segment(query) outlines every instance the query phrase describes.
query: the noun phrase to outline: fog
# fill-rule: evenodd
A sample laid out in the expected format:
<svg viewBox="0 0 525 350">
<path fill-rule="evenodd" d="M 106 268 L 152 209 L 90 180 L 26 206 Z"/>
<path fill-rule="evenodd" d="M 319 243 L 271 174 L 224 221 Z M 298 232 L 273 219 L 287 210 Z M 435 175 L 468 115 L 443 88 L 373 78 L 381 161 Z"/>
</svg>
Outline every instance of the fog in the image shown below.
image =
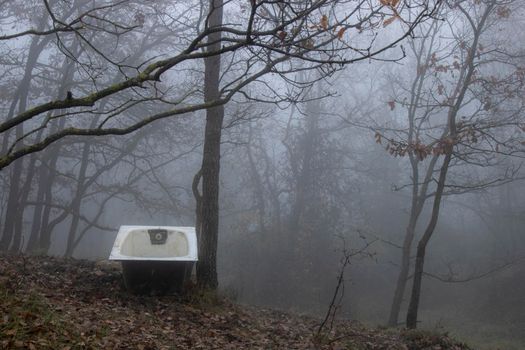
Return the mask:
<svg viewBox="0 0 525 350">
<path fill-rule="evenodd" d="M 315 5 L 308 1 L 279 6 L 270 2 L 225 2 L 221 30 L 203 35 L 210 19 L 208 2 L 58 1 L 3 2 L 0 12 L 0 97 L 2 146 L 0 168 L 0 249 L 10 253 L 45 254 L 95 260 L 107 259 L 120 225 L 200 226 L 198 198 L 207 199 L 204 173 L 210 110 L 225 108 L 218 135 L 220 158 L 217 264 L 219 292 L 237 302 L 320 316 L 325 315 L 336 290 L 338 277 L 344 276 L 344 289 L 337 294 L 337 317 L 359 320 L 370 325 L 404 325 L 409 305 L 416 308 L 417 327 L 446 331 L 480 348 L 520 349 L 525 345 L 525 99 L 525 19 L 521 1 L 365 1 L 360 6 L 351 1 L 323 1 L 319 8 L 274 31 L 271 13 Z M 209 57 L 221 57 L 217 95 L 209 92 Z M 420 266 L 422 279 L 419 303 L 410 303 L 416 266 Z M 120 87 L 158 63 L 149 73 L 159 75 Z M 240 43 L 246 29 L 255 39 Z M 222 31 L 217 47 L 209 40 Z M 250 7 L 259 18 L 249 23 Z M 399 310 L 392 315 L 397 290 Z M 205 228 L 198 238 L 208 237 Z M 399 291 L 400 279 L 407 284 Z"/>
</svg>

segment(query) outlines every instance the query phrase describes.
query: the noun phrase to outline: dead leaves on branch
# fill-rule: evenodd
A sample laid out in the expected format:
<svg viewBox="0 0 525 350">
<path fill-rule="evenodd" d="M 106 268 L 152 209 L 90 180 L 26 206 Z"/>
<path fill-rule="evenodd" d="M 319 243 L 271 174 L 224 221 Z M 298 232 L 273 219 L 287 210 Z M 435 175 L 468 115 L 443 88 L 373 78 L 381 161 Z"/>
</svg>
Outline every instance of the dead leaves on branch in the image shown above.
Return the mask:
<svg viewBox="0 0 525 350">
<path fill-rule="evenodd" d="M 320 19 L 318 23 L 311 26 L 310 25 L 310 29 L 317 29 L 321 31 L 329 31 L 330 27 L 329 19 L 327 15 L 323 14 Z M 344 35 L 346 31 L 347 27 L 341 24 L 336 24 L 331 29 L 332 31 L 339 40 L 343 40 Z"/>
<path fill-rule="evenodd" d="M 378 1 L 382 4 L 381 5 L 390 7 L 395 8 L 397 7 L 400 1 L 401 0 L 380 0 Z"/>
<path fill-rule="evenodd" d="M 327 15 L 322 15 L 320 23 L 320 27 L 324 30 L 327 30 L 328 28 L 328 19 Z"/>
<path fill-rule="evenodd" d="M 429 144 L 425 144 L 418 140 L 414 142 L 399 141 L 387 138 L 377 131 L 374 136 L 376 143 L 383 145 L 384 143 L 387 152 L 394 157 L 403 157 L 409 155 L 413 155 L 420 161 L 422 161 L 431 155 L 435 156 L 444 155 L 448 152 L 451 152 L 453 147 L 457 144 L 457 140 L 448 137 Z"/>
<path fill-rule="evenodd" d="M 400 0 L 379 0 L 379 1 L 381 5 L 389 8 L 393 11 L 393 15 L 383 21 L 383 27 L 386 27 L 395 21 L 395 20 L 400 18 L 400 16 L 397 10 L 397 8 L 400 2 Z"/>
<path fill-rule="evenodd" d="M 499 18 L 505 19 L 509 18 L 511 13 L 511 9 L 507 6 L 498 6 L 496 13 Z"/>
<path fill-rule="evenodd" d="M 342 23 L 335 23 L 331 24 L 329 16 L 323 13 L 319 18 L 319 20 L 308 26 L 294 28 L 290 33 L 285 30 L 278 31 L 276 35 L 280 41 L 280 45 L 284 45 L 287 39 L 290 42 L 299 39 L 300 46 L 311 50 L 315 45 L 313 37 L 317 35 L 309 31 L 313 29 L 322 32 L 333 33 L 334 37 L 343 42 L 345 34 L 349 28 L 355 28 L 359 34 L 363 31 L 362 26 L 363 23 L 357 23 L 353 25 Z M 379 0 L 380 5 L 388 7 L 392 11 L 393 15 L 391 17 L 384 19 L 384 14 L 382 15 L 383 19 L 382 22 L 384 27 L 388 26 L 397 19 L 402 19 L 397 9 L 400 3 L 400 0 Z M 381 23 L 381 21 L 378 23 L 370 24 L 371 28 L 375 27 Z M 300 39 L 301 35 L 307 39 Z M 305 45 L 306 41 L 310 44 Z"/>
<path fill-rule="evenodd" d="M 481 135 L 479 131 L 475 129 L 472 125 L 464 125 L 458 122 L 458 132 L 455 138 L 449 137 L 445 137 L 427 144 L 424 143 L 419 139 L 413 142 L 395 140 L 387 138 L 378 131 L 375 132 L 374 137 L 377 144 L 385 145 L 385 149 L 391 155 L 395 157 L 403 157 L 409 155 L 413 155 L 421 162 L 429 156 L 436 156 L 445 155 L 449 152 L 453 151 L 454 146 L 460 143 L 473 145 L 478 143 Z"/>
<path fill-rule="evenodd" d="M 389 25 L 396 20 L 399 16 L 395 15 L 383 21 L 383 27 L 385 27 Z"/>
</svg>

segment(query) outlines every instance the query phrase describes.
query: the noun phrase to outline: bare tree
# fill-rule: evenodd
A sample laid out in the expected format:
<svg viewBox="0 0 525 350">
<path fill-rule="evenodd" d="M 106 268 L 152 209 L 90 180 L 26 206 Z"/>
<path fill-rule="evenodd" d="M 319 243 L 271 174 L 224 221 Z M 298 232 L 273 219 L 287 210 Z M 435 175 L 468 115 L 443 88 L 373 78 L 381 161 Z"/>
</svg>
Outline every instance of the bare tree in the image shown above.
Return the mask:
<svg viewBox="0 0 525 350">
<path fill-rule="evenodd" d="M 76 9 L 77 2 L 70 4 L 43 0 L 39 7 L 44 14 L 42 27 L 21 29 L 1 37 L 3 42 L 29 37 L 52 38 L 59 52 L 74 61 L 85 84 L 67 91 L 65 95 L 55 99 L 43 98 L 35 99 L 33 104 L 1 119 L 0 128 L 4 146 L 0 159 L 0 170 L 26 155 L 40 151 L 68 136 L 97 136 L 130 134 L 157 120 L 207 110 L 209 123 L 205 137 L 202 175 L 203 179 L 203 193 L 199 226 L 205 235 L 200 272 L 202 284 L 216 288 L 215 254 L 218 224 L 218 190 L 220 129 L 222 124 L 222 106 L 234 98 L 275 103 L 283 103 L 300 100 L 303 91 L 311 86 L 313 81 L 293 81 L 293 74 L 299 70 L 319 70 L 322 76 L 331 74 L 347 64 L 373 58 L 397 61 L 405 55 L 401 49 L 397 55 L 384 56 L 385 51 L 396 47 L 420 22 L 433 15 L 437 1 L 364 0 L 359 2 L 330 0 L 276 3 L 272 1 L 262 1 L 217 3 L 204 10 L 200 3 L 158 3 L 151 11 L 130 0 L 109 3 L 96 8 Z M 141 38 L 150 30 L 156 29 L 156 20 L 160 16 L 171 20 L 171 25 L 179 34 L 169 53 L 158 48 L 146 52 L 140 64 L 132 60 L 125 43 Z M 280 91 L 268 75 L 281 77 L 295 88 L 287 95 Z M 205 59 L 204 90 L 194 73 L 201 59 Z M 81 59 L 68 49 L 75 40 L 85 53 Z M 263 93 L 257 96 L 249 96 L 248 84 L 258 85 Z M 394 20 L 398 29 L 393 39 L 390 30 L 380 26 L 392 28 Z M 114 48 L 100 46 L 103 40 L 115 42 Z M 57 121 L 62 121 L 62 127 L 54 130 L 50 126 Z M 228 19 L 221 25 L 219 12 L 224 12 Z M 222 67 L 216 67 L 222 61 L 228 63 Z M 10 132 L 17 129 L 16 136 Z"/>
<path fill-rule="evenodd" d="M 410 214 L 403 245 L 400 270 L 389 319 L 389 325 L 396 325 L 408 277 L 416 225 L 427 199 L 432 199 L 432 209 L 430 219 L 417 247 L 413 286 L 407 318 L 407 327 L 416 328 L 421 284 L 426 248 L 437 224 L 443 196 L 474 191 L 512 181 L 516 176 L 516 167 L 507 168 L 503 174 L 484 176 L 478 170 L 478 176 L 466 176 L 465 168 L 496 166 L 504 156 L 523 157 L 523 150 L 515 131 L 519 130 L 522 117 L 522 102 L 519 98 L 523 83 L 519 67 L 515 66 L 515 57 L 504 44 L 495 40 L 491 47 L 484 38 L 490 37 L 490 29 L 507 18 L 510 2 L 487 1 L 474 4 L 454 3 L 442 14 L 447 20 L 446 25 L 432 23 L 419 41 L 411 41 L 411 48 L 416 62 L 416 74 L 407 91 L 408 99 L 401 94 L 388 103 L 393 111 L 398 105 L 407 108 L 408 124 L 406 130 L 394 129 L 376 134 L 377 142 L 384 142 L 383 137 L 388 134 L 386 142 L 388 151 L 395 156 L 408 156 L 411 167 L 411 201 Z M 437 41 L 436 36 L 452 32 L 452 39 Z M 494 73 L 495 64 L 501 73 Z"/>
</svg>

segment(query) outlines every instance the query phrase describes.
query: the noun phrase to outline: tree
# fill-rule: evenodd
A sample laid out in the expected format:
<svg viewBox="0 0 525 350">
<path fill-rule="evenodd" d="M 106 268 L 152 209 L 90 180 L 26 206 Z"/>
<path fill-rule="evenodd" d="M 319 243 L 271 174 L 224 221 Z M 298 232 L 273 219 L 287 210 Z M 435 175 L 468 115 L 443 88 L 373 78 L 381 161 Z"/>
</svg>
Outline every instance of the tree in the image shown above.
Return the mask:
<svg viewBox="0 0 525 350">
<path fill-rule="evenodd" d="M 86 93 L 72 91 L 72 95 L 35 105 L 28 110 L 4 119 L 0 125 L 0 131 L 3 135 L 20 124 L 31 128 L 17 139 L 8 141 L 4 140 L 9 146 L 0 159 L 0 167 L 3 168 L 22 156 L 39 151 L 66 136 L 120 135 L 130 133 L 156 120 L 222 105 L 251 82 L 266 83 L 262 78 L 267 73 L 285 75 L 294 71 L 296 61 L 306 61 L 311 63 L 308 69 L 322 68 L 332 70 L 344 65 L 377 56 L 394 46 L 411 33 L 415 26 L 433 13 L 434 5 L 423 2 L 418 8 L 413 21 L 405 21 L 406 25 L 402 34 L 381 47 L 370 45 L 362 49 L 350 46 L 351 42 L 343 41 L 345 31 L 356 28 L 361 31 L 373 30 L 378 21 L 382 20 L 393 5 L 402 6 L 395 11 L 400 14 L 413 10 L 395 2 L 384 1 L 374 5 L 363 17 L 351 18 L 361 7 L 333 1 L 279 5 L 262 1 L 240 9 L 242 15 L 239 23 L 219 28 L 205 28 L 183 46 L 178 53 L 145 65 L 152 57 L 139 64 L 125 61 L 120 62 L 96 50 L 83 34 L 90 26 L 79 28 L 69 25 L 67 35 L 76 35 L 75 39 L 93 49 L 92 56 L 111 63 L 116 72 L 120 70 L 121 82 L 112 83 L 106 79 L 107 75 L 101 77 L 91 76 L 101 86 L 94 91 Z M 93 118 L 93 111 L 89 108 L 107 100 L 114 102 L 113 98 L 126 91 L 131 93 L 136 104 L 153 100 L 153 96 L 146 93 L 162 93 L 160 79 L 167 76 L 169 72 L 190 61 L 230 53 L 242 56 L 235 64 L 240 71 L 224 84 L 220 96 L 212 101 L 202 102 L 193 100 L 197 91 L 190 91 L 176 99 L 162 101 L 169 107 L 163 112 L 147 116 L 138 121 L 119 124 L 116 118 L 126 113 L 115 105 L 101 112 L 109 116 L 94 127 L 68 126 L 54 133 L 47 132 L 41 141 L 31 142 L 35 129 L 45 129 L 49 122 L 43 114 L 50 111 L 63 110 L 63 114 L 54 119 L 63 118 L 69 120 L 75 115 L 83 113 Z M 207 42 L 208 36 L 219 31 L 226 34 L 220 40 L 222 44 L 219 50 L 206 49 L 213 44 Z M 103 7 L 88 12 L 94 19 L 96 11 L 115 12 L 115 7 L 133 10 L 126 1 L 114 5 L 111 9 Z M 138 11 L 134 19 L 128 21 L 126 28 L 134 28 L 131 22 L 136 21 L 143 29 L 147 24 Z M 348 15 L 342 18 L 331 17 L 341 6 L 349 6 Z M 49 4 L 45 2 L 51 24 L 66 20 L 58 20 Z M 23 33 L 8 34 L 1 38 L 5 41 Z M 60 44 L 62 31 L 55 29 L 56 39 Z M 22 141 L 27 142 L 15 152 L 13 145 L 20 145 Z M 110 26 L 118 26 L 118 23 L 108 21 Z M 28 30 L 25 35 L 30 35 L 32 31 Z M 122 36 L 130 33 L 116 33 Z"/>
<path fill-rule="evenodd" d="M 207 271 L 201 282 L 212 287 L 216 286 L 216 274 L 213 269 L 217 206 L 214 202 L 218 195 L 219 154 L 221 107 L 235 97 L 244 100 L 254 99 L 272 103 L 295 100 L 312 82 L 296 83 L 286 78 L 298 70 L 319 70 L 324 75 L 330 74 L 347 64 L 380 56 L 388 49 L 394 47 L 410 34 L 419 23 L 432 15 L 435 9 L 435 1 L 422 1 L 414 4 L 388 0 L 355 2 L 332 0 L 276 3 L 272 1 L 231 2 L 223 6 L 229 23 L 218 26 L 221 2 L 203 12 L 197 11 L 199 3 L 160 3 L 153 6 L 155 11 L 148 12 L 133 1 L 108 2 L 96 8 L 76 9 L 77 3 L 68 4 L 44 0 L 34 6 L 46 14 L 39 28 L 9 32 L 0 38 L 3 42 L 28 37 L 53 38 L 58 51 L 74 61 L 76 67 L 82 70 L 86 85 L 67 91 L 66 95 L 53 99 L 43 97 L 35 100 L 32 106 L 2 119 L 0 129 L 5 147 L 0 157 L 0 170 L 26 155 L 38 152 L 68 136 L 100 136 L 129 134 L 153 122 L 175 116 L 208 110 L 210 125 L 203 163 L 203 195 L 211 199 L 202 210 L 203 219 L 209 216 L 209 222 L 201 224 L 210 230 L 209 248 L 204 256 L 210 256 L 211 263 L 203 262 L 201 271 Z M 173 18 L 173 12 L 185 20 L 171 22 L 179 34 L 171 52 L 151 49 L 140 63 L 134 62 L 125 42 L 136 40 L 155 28 L 155 17 Z M 279 76 L 295 86 L 294 95 L 284 96 L 268 75 Z M 203 98 L 200 79 L 194 79 L 194 69 L 203 58 L 208 64 Z M 391 36 L 390 30 L 377 27 L 390 25 L 395 20 L 400 25 L 399 36 L 379 44 L 375 36 Z M 229 62 L 221 74 L 220 85 L 214 86 L 219 67 L 210 67 L 221 56 Z M 75 57 L 66 44 L 75 40 L 85 52 L 82 59 Z M 248 84 L 259 85 L 264 92 L 258 96 L 249 96 L 247 89 Z M 114 48 L 102 47 L 100 41 L 116 39 Z M 63 122 L 60 129 L 49 128 L 56 121 Z M 175 85 L 184 86 L 184 89 L 170 89 Z M 15 129 L 19 130 L 16 136 L 9 132 Z M 154 110 L 136 117 L 140 112 Z M 403 57 L 403 52 L 391 61 Z M 154 103 L 157 108 L 149 109 Z"/>
<path fill-rule="evenodd" d="M 87 192 L 112 168 L 127 157 L 131 151 L 130 145 L 137 144 L 137 138 L 144 138 L 148 135 L 142 132 L 127 143 L 124 139 L 120 140 L 123 144 L 103 145 L 95 139 L 85 139 L 77 144 L 64 142 L 55 143 L 48 151 L 41 154 L 33 153 L 26 160 L 24 169 L 20 160 L 22 177 L 11 177 L 7 190 L 15 200 L 10 203 L 9 208 L 16 206 L 16 210 L 6 214 L 2 241 L 6 250 L 9 246 L 11 251 L 18 251 L 23 248 L 22 219 L 27 210 L 32 208 L 32 226 L 26 250 L 43 253 L 48 251 L 51 244 L 51 238 L 54 228 L 71 218 L 66 255 L 70 255 L 89 226 L 108 230 L 80 213 L 81 202 L 88 196 L 96 198 L 96 194 Z M 39 47 L 39 52 L 29 52 L 24 76 L 33 76 L 33 79 L 24 79 L 16 91 L 22 91 L 33 100 L 65 96 L 68 90 L 88 88 L 85 79 L 77 68 L 88 68 L 81 62 L 89 53 L 80 41 L 72 40 L 69 36 L 58 41 L 60 50 L 53 44 L 53 32 L 45 34 L 32 33 L 30 48 Z M 141 62 L 145 53 L 156 49 L 161 46 L 165 48 L 169 47 L 168 37 L 174 34 L 155 18 L 155 32 L 148 30 L 136 40 L 132 37 L 123 38 L 126 47 L 134 53 L 127 57 L 128 62 Z M 77 22 L 91 14 L 83 12 L 86 8 L 94 13 L 102 8 L 91 8 L 86 3 L 76 2 L 58 17 L 78 14 Z M 63 129 L 66 119 L 59 117 L 60 113 L 46 115 L 52 133 Z M 37 11 L 41 11 L 39 26 L 45 26 L 47 18 L 48 8 L 36 6 Z M 121 147 L 122 153 L 114 159 L 108 160 L 108 154 L 113 154 L 113 147 Z M 75 154 L 80 154 L 80 166 L 68 168 Z M 69 195 L 75 200 L 71 201 L 65 196 L 60 197 L 60 192 L 64 193 L 64 187 L 73 187 Z M 96 42 L 99 50 L 106 49 L 107 45 L 103 36 Z M 87 226 L 74 238 L 80 221 L 86 222 Z M 104 30 L 94 30 L 89 33 L 91 44 L 95 43 L 94 35 Z M 101 157 L 94 154 L 100 151 L 100 147 L 110 147 L 105 151 L 106 157 Z M 37 132 L 36 140 L 40 140 L 44 133 L 45 128 L 40 128 Z M 92 127 L 102 120 L 95 117 L 88 125 Z M 108 200 L 116 195 L 113 191 L 108 191 Z M 108 101 L 103 101 L 99 107 L 103 111 Z M 97 166 L 97 171 L 90 175 L 85 174 Z M 22 13 L 14 4 L 10 9 Z M 115 81 L 120 80 L 120 74 L 114 74 Z M 7 134 L 3 140 L 6 146 L 9 139 Z M 107 204 L 107 200 L 101 200 L 102 208 Z M 119 35 L 123 32 L 117 31 L 110 35 Z M 147 11 L 148 7 L 142 6 L 141 11 Z M 15 97 L 10 104 L 18 103 Z M 28 198 L 35 192 L 35 199 Z M 108 164 L 102 165 L 106 159 Z M 5 81 L 6 85 L 13 82 Z M 109 6 L 109 11 L 115 6 Z M 23 81 L 30 80 L 30 84 Z"/>
<path fill-rule="evenodd" d="M 224 105 L 207 108 L 202 166 L 199 172 L 202 178 L 202 196 L 198 197 L 199 204 L 196 209 L 201 212 L 196 216 L 200 219 L 197 224 L 200 241 L 199 250 L 199 261 L 197 265 L 197 277 L 200 285 L 212 289 L 216 289 L 218 285 L 216 259 L 219 224 L 219 176 L 220 168 L 221 136 L 224 117 Z M 220 98 L 221 54 L 205 58 L 204 95 L 204 102 L 208 103 Z M 223 0 L 211 0 L 209 14 L 206 28 L 214 30 L 221 27 L 223 20 Z M 209 35 L 207 51 L 212 52 L 220 50 L 222 34 L 220 30 Z"/>
<path fill-rule="evenodd" d="M 497 165 L 501 156 L 523 156 L 523 149 L 515 132 L 520 128 L 522 116 L 522 103 L 519 99 L 523 85 L 521 70 L 505 43 L 492 37 L 493 44 L 488 44 L 491 28 L 504 21 L 508 14 L 508 3 L 487 1 L 472 4 L 454 3 L 442 14 L 447 21 L 445 26 L 436 23 L 431 24 L 421 40 L 411 43 L 416 65 L 415 76 L 408 89 L 408 97 L 400 95 L 388 102 L 392 111 L 398 106 L 406 107 L 408 124 L 405 130 L 393 130 L 392 136 L 387 136 L 387 150 L 395 156 L 408 156 L 411 167 L 411 201 L 410 214 L 403 245 L 400 270 L 389 319 L 389 325 L 396 325 L 406 284 L 408 280 L 412 243 L 415 238 L 415 229 L 427 199 L 432 199 L 432 207 L 429 221 L 417 247 L 413 284 L 406 325 L 410 328 L 416 327 L 426 249 L 437 225 L 443 196 L 474 191 L 512 181 L 516 174 L 516 168 L 508 167 L 503 174 L 483 176 L 483 172 L 477 171 L 477 176 L 468 175 L 468 170 L 475 166 L 484 168 Z M 451 40 L 435 40 L 442 33 L 450 31 L 453 35 Z M 378 131 L 376 138 L 381 144 L 385 135 Z"/>
</svg>

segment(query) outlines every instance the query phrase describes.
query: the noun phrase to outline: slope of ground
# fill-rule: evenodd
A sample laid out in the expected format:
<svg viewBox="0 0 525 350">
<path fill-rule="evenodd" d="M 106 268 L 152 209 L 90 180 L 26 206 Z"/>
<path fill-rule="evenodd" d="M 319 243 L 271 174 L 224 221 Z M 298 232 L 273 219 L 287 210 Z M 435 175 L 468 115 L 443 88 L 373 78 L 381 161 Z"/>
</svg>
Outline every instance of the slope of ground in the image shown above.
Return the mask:
<svg viewBox="0 0 525 350">
<path fill-rule="evenodd" d="M 439 350 L 456 350 L 469 349 L 466 345 L 455 342 L 446 336 L 417 331 L 402 331 L 369 329 L 353 322 L 338 322 L 331 331 L 315 335 L 319 320 L 275 311 L 235 305 L 226 301 L 215 302 L 208 296 L 198 293 L 184 297 L 135 296 L 127 293 L 122 286 L 121 272 L 114 265 L 77 260 L 68 260 L 46 257 L 10 256 L 0 256 L 0 348 L 5 349 L 141 349 L 359 349 L 410 350 L 420 349 Z"/>
</svg>

